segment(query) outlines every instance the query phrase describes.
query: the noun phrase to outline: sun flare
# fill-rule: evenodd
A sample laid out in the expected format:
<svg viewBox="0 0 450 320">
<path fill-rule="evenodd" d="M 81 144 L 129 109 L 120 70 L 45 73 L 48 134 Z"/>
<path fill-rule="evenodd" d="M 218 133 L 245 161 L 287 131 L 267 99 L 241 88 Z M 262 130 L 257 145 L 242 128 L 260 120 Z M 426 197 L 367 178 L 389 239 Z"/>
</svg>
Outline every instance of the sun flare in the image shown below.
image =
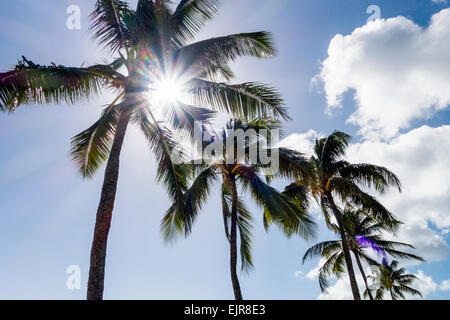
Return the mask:
<svg viewBox="0 0 450 320">
<path fill-rule="evenodd" d="M 166 105 L 175 103 L 182 98 L 183 87 L 182 83 L 178 79 L 172 78 L 164 78 L 157 82 L 154 88 L 153 97 L 155 103 L 162 104 Z"/>
</svg>

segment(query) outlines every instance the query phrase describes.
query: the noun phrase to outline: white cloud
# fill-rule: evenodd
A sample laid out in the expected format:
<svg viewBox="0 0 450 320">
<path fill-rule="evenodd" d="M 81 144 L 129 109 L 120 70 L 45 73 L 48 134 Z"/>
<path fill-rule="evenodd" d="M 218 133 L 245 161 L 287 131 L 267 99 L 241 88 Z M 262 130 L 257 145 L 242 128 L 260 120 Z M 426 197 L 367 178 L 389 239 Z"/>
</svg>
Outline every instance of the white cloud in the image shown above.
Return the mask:
<svg viewBox="0 0 450 320">
<path fill-rule="evenodd" d="M 419 279 L 416 280 L 412 286 L 414 288 L 422 293 L 423 298 L 434 292 L 439 288 L 437 283 L 433 280 L 431 276 L 426 275 L 422 270 L 418 270 L 417 274 L 414 275 Z M 416 298 L 420 296 L 410 296 L 406 298 L 413 298 L 418 299 Z"/>
<path fill-rule="evenodd" d="M 323 266 L 327 259 L 321 258 L 318 263 L 316 267 L 312 268 L 305 276 L 306 278 L 310 280 L 314 280 L 318 278 L 319 274 L 319 269 Z"/>
<path fill-rule="evenodd" d="M 295 133 L 290 135 L 283 139 L 278 143 L 278 147 L 282 147 L 287 148 L 301 152 L 305 154 L 309 155 L 313 153 L 314 142 L 316 138 L 320 138 L 324 136 L 318 133 L 312 129 L 305 133 Z"/>
<path fill-rule="evenodd" d="M 398 175 L 403 185 L 403 193 L 390 192 L 381 198 L 381 202 L 394 212 L 399 219 L 405 223 L 398 234 L 398 240 L 413 244 L 416 248 L 418 254 L 429 260 L 441 260 L 446 258 L 450 250 L 442 235 L 450 226 L 450 213 L 448 209 L 450 205 L 450 163 L 449 151 L 450 147 L 450 125 L 433 128 L 425 126 L 410 131 L 389 142 L 380 142 L 368 141 L 350 145 L 347 154 L 348 160 L 352 162 L 367 162 L 387 167 Z M 434 228 L 430 227 L 429 223 L 433 224 Z"/>
<path fill-rule="evenodd" d="M 450 279 L 443 281 L 439 287 L 440 290 L 445 291 L 450 290 Z"/>
<path fill-rule="evenodd" d="M 316 267 L 310 270 L 305 276 L 307 279 L 311 280 L 315 280 L 319 275 L 319 271 L 320 267 L 318 266 L 316 266 Z"/>
<path fill-rule="evenodd" d="M 336 283 L 328 288 L 326 292 L 319 295 L 317 299 L 322 300 L 353 300 L 353 297 L 348 276 L 345 276 L 340 279 L 338 279 Z M 363 286 L 363 280 L 361 276 L 357 273 L 356 278 L 361 296 L 365 289 Z"/>
<path fill-rule="evenodd" d="M 425 119 L 438 110 L 444 110 L 450 103 L 450 25 L 450 8 L 441 11 L 433 16 L 429 27 L 424 29 L 405 17 L 399 17 L 374 21 L 354 30 L 350 35 L 337 35 L 331 40 L 328 51 L 328 56 L 323 63 L 320 78 L 323 82 L 329 108 L 339 107 L 344 93 L 350 90 L 355 90 L 354 98 L 357 103 L 357 110 L 348 120 L 360 127 L 360 133 L 369 138 L 390 138 L 396 136 L 400 129 L 408 129 L 414 120 Z"/>
<path fill-rule="evenodd" d="M 314 280 L 318 278 L 319 272 L 320 267 L 324 264 L 326 260 L 322 258 L 321 258 L 318 263 L 317 266 L 308 271 L 305 275 L 304 272 L 300 270 L 296 270 L 293 275 L 294 275 L 295 278 L 299 278 L 303 279 L 304 278 L 310 280 Z"/>
<path fill-rule="evenodd" d="M 328 288 L 326 293 L 320 294 L 317 299 L 322 300 L 352 300 L 353 298 L 350 285 L 348 276 L 338 279 L 336 283 Z M 418 270 L 418 272 L 414 275 L 418 278 L 411 286 L 422 293 L 423 298 L 425 298 L 430 294 L 435 292 L 439 290 L 445 290 L 442 285 L 440 286 L 433 280 L 431 276 L 426 275 L 422 270 Z M 358 273 L 356 277 L 361 296 L 364 292 L 365 288 L 363 285 L 363 279 Z M 420 296 L 414 296 L 408 294 L 404 295 L 407 300 L 414 299 L 420 299 Z M 390 300 L 389 294 L 385 293 L 384 300 Z"/>
</svg>

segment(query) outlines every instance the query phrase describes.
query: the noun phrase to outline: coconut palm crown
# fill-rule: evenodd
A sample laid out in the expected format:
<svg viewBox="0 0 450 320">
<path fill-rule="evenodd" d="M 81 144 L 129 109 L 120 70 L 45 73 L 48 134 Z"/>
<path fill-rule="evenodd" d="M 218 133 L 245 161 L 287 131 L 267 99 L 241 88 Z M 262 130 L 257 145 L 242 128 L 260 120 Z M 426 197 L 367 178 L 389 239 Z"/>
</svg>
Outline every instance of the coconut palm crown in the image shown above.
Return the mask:
<svg viewBox="0 0 450 320">
<path fill-rule="evenodd" d="M 170 0 L 139 0 L 135 9 L 131 8 L 125 0 L 97 0 L 91 16 L 93 37 L 107 50 L 111 62 L 84 67 L 69 67 L 55 64 L 39 65 L 24 57 L 12 70 L 0 74 L 0 110 L 11 113 L 24 104 L 73 104 L 92 99 L 108 90 L 116 96 L 95 123 L 72 139 L 72 156 L 81 174 L 86 178 L 92 177 L 103 163 L 107 162 L 101 196 L 97 214 L 91 254 L 87 299 L 103 299 L 107 240 L 112 216 L 119 172 L 119 157 L 127 128 L 130 123 L 140 127 L 159 163 L 157 171 L 158 178 L 166 187 L 173 199 L 181 199 L 186 182 L 182 172 L 178 172 L 170 156 L 174 150 L 182 149 L 173 134 L 174 129 L 192 130 L 194 120 L 207 120 L 217 112 L 224 112 L 243 119 L 252 119 L 258 117 L 272 117 L 276 119 L 289 119 L 279 94 L 271 86 L 253 82 L 229 84 L 234 76 L 229 64 L 242 56 L 268 58 L 276 54 L 269 32 L 260 32 L 236 34 L 194 42 L 195 37 L 218 12 L 220 0 L 183 0 L 174 6 Z M 182 94 L 183 99 L 171 99 L 169 103 L 158 98 L 163 88 L 167 91 L 167 83 L 176 83 L 180 94 L 173 92 L 174 98 Z"/>
<path fill-rule="evenodd" d="M 198 165 L 195 160 L 189 165 L 182 166 L 190 172 L 190 186 L 185 192 L 181 206 L 175 201 L 166 214 L 161 225 L 164 239 L 171 240 L 180 235 L 188 236 L 191 232 L 193 225 L 215 186 L 219 185 L 221 190 L 222 212 L 225 234 L 230 246 L 230 271 L 235 299 L 241 301 L 243 297 L 237 274 L 237 245 L 239 236 L 240 244 L 241 269 L 248 272 L 253 266 L 252 255 L 252 233 L 254 218 L 247 208 L 243 198 L 237 189 L 241 186 L 242 194 L 249 194 L 258 206 L 264 210 L 263 216 L 264 224 L 266 228 L 272 223 L 280 227 L 284 234 L 288 236 L 297 234 L 306 239 L 313 237 L 316 231 L 316 226 L 314 222 L 308 215 L 306 210 L 272 187 L 267 182 L 271 180 L 267 175 L 265 180 L 262 175 L 267 173 L 267 166 L 258 161 L 251 161 L 251 148 L 261 143 L 265 139 L 265 143 L 270 142 L 270 136 L 260 134 L 262 130 L 269 131 L 278 127 L 279 123 L 265 119 L 258 119 L 247 122 L 235 119 L 228 122 L 225 129 L 218 134 L 214 135 L 214 139 L 205 142 L 202 147 L 215 146 L 211 158 L 203 158 Z M 246 132 L 252 129 L 255 134 L 251 139 L 245 141 L 242 147 L 233 134 L 239 130 Z M 237 152 L 240 147 L 244 149 L 242 153 Z M 226 143 L 231 140 L 231 144 Z"/>
<path fill-rule="evenodd" d="M 343 216 L 345 230 L 347 235 L 348 247 L 354 256 L 365 285 L 366 289 L 369 289 L 367 279 L 362 262 L 372 266 L 378 266 L 383 263 L 387 263 L 387 255 L 391 256 L 395 258 L 410 259 L 423 261 L 423 258 L 408 252 L 397 250 L 400 248 L 413 249 L 414 247 L 406 243 L 388 240 L 384 240 L 381 233 L 386 230 L 383 224 L 368 216 L 361 210 L 355 210 L 350 206 L 346 206 Z M 319 256 L 326 260 L 319 270 L 319 282 L 321 290 L 324 292 L 329 285 L 328 279 L 334 274 L 339 278 L 345 273 L 345 260 L 343 256 L 342 240 L 331 240 L 316 244 L 308 249 L 303 257 L 303 263 L 309 258 L 313 258 Z M 339 227 L 333 223 L 333 228 L 335 233 L 339 234 Z M 379 259 L 377 260 L 370 253 L 370 251 L 376 253 Z M 369 299 L 374 300 L 370 290 L 368 291 Z"/>
<path fill-rule="evenodd" d="M 343 159 L 351 137 L 343 132 L 336 131 L 328 137 L 316 140 L 312 157 L 308 160 L 298 152 L 286 150 L 281 154 L 280 166 L 281 174 L 296 179 L 293 183 L 286 187 L 284 193 L 299 201 L 308 202 L 311 195 L 320 206 L 326 222 L 328 226 L 332 226 L 331 217 L 336 220 L 343 245 L 344 259 L 347 267 L 354 299 L 360 300 L 360 295 L 358 290 L 343 220 L 343 211 L 339 206 L 338 200 L 342 203 L 350 203 L 361 208 L 376 219 L 393 230 L 398 226 L 398 222 L 392 213 L 381 204 L 375 197 L 368 193 L 366 189 L 373 188 L 382 195 L 391 185 L 401 190 L 401 185 L 397 176 L 386 168 L 366 163 L 353 164 Z"/>
<path fill-rule="evenodd" d="M 399 268 L 399 262 L 394 260 L 388 265 L 383 265 L 378 268 L 377 275 L 369 275 L 368 278 L 374 283 L 363 293 L 366 297 L 371 291 L 375 296 L 375 300 L 384 300 L 385 293 L 389 293 L 392 300 L 406 299 L 405 294 L 423 296 L 419 290 L 413 288 L 412 285 L 418 278 L 412 274 L 407 274 L 405 268 Z"/>
</svg>

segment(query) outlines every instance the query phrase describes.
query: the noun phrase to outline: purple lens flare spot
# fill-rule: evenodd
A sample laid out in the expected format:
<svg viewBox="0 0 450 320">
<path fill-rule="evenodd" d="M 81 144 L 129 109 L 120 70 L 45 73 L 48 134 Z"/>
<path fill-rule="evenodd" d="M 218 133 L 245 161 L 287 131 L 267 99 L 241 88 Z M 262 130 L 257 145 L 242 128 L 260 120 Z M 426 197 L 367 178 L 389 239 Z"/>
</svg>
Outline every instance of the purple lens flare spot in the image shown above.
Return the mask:
<svg viewBox="0 0 450 320">
<path fill-rule="evenodd" d="M 361 246 L 361 247 L 366 248 L 370 248 L 374 250 L 381 259 L 382 257 L 382 263 L 383 265 L 387 265 L 387 256 L 384 250 L 375 244 L 372 240 L 362 236 L 356 236 L 356 239 Z"/>
</svg>

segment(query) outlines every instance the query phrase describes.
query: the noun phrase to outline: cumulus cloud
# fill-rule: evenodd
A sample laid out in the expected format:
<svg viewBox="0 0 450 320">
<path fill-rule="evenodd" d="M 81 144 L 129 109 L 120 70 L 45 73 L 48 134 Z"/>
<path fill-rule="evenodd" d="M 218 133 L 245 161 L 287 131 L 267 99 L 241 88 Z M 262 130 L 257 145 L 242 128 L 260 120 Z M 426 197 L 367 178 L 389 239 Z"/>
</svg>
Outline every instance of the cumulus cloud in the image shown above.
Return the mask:
<svg viewBox="0 0 450 320">
<path fill-rule="evenodd" d="M 319 274 L 319 269 L 323 266 L 327 259 L 321 258 L 318 263 L 316 267 L 312 268 L 304 277 L 310 280 L 314 280 L 318 278 Z"/>
<path fill-rule="evenodd" d="M 383 139 L 395 137 L 400 130 L 409 128 L 413 121 L 427 118 L 437 111 L 445 109 L 450 103 L 450 21 L 450 7 L 432 16 L 430 26 L 423 28 L 405 17 L 376 20 L 356 29 L 349 35 L 338 34 L 331 40 L 328 51 L 328 57 L 323 61 L 321 71 L 318 77 L 323 83 L 329 109 L 339 107 L 344 93 L 353 90 L 357 108 L 356 112 L 349 118 L 349 122 L 360 126 L 360 133 L 369 138 Z"/>
<path fill-rule="evenodd" d="M 450 279 L 443 281 L 440 286 L 440 288 L 439 286 L 440 290 L 445 291 L 450 290 Z"/>
<path fill-rule="evenodd" d="M 278 143 L 278 147 L 282 147 L 287 148 L 301 152 L 305 154 L 310 155 L 313 153 L 314 141 L 324 136 L 318 133 L 312 129 L 305 133 L 295 133 L 290 135 L 283 139 Z"/>
<path fill-rule="evenodd" d="M 431 276 L 426 275 L 422 270 L 418 270 L 417 274 L 414 275 L 418 278 L 414 283 L 413 287 L 421 292 L 424 298 L 431 293 L 435 292 L 439 287 L 437 283 L 433 280 Z"/>
<path fill-rule="evenodd" d="M 320 294 L 317 299 L 320 300 L 353 300 L 353 297 L 348 276 L 345 276 L 340 279 L 338 279 L 336 283 L 328 288 L 326 292 Z M 365 289 L 363 286 L 363 279 L 358 273 L 356 276 L 356 280 L 358 284 L 359 290 L 362 295 Z"/>
<path fill-rule="evenodd" d="M 298 270 L 294 272 L 294 277 L 297 278 L 301 278 L 303 274 L 303 272 L 299 270 Z"/>
<path fill-rule="evenodd" d="M 326 293 L 320 294 L 317 299 L 322 300 L 353 300 L 351 289 L 348 276 L 338 279 L 336 283 L 328 288 Z M 432 279 L 432 277 L 426 274 L 422 270 L 418 270 L 418 272 L 414 275 L 418 278 L 412 285 L 412 287 L 418 290 L 422 293 L 423 298 L 425 298 L 431 294 L 439 290 L 444 290 L 443 285 L 446 281 L 443 282 L 443 284 L 439 285 Z M 365 291 L 365 287 L 362 286 L 363 281 L 362 277 L 359 275 L 356 276 L 361 295 Z M 420 299 L 420 296 L 414 296 L 408 294 L 404 295 L 407 300 L 414 299 Z M 390 295 L 385 293 L 384 300 L 390 300 Z M 448 282 L 450 283 L 449 278 Z"/>
<path fill-rule="evenodd" d="M 369 141 L 351 145 L 348 150 L 347 155 L 348 160 L 352 162 L 367 162 L 387 167 L 399 176 L 403 185 L 403 193 L 390 192 L 381 198 L 382 202 L 397 215 L 399 219 L 405 223 L 398 234 L 398 240 L 413 244 L 416 248 L 418 253 L 428 260 L 441 260 L 446 258 L 450 250 L 442 234 L 450 227 L 450 214 L 447 210 L 450 206 L 450 159 L 448 151 L 450 147 L 450 124 L 435 128 L 425 126 L 412 130 L 389 142 Z"/>
</svg>

